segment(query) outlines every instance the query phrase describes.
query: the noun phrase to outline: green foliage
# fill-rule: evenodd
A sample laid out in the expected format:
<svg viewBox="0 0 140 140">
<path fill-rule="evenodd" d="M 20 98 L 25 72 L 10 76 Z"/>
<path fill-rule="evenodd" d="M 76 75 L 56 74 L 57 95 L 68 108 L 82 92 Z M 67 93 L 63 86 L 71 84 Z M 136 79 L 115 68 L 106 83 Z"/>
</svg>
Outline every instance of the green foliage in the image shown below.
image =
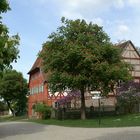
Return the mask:
<svg viewBox="0 0 140 140">
<path fill-rule="evenodd" d="M 0 77 L 3 79 L 0 79 L 0 90 L 1 88 L 0 95 L 3 99 L 4 98 L 9 105 L 12 110 L 10 103 L 11 104 L 13 104 L 14 96 L 16 97 L 17 96 L 13 95 L 17 93 L 15 92 L 18 88 L 16 89 L 15 87 L 18 85 L 14 85 L 15 83 L 15 78 L 17 77 L 16 73 L 14 70 L 13 73 L 13 78 L 10 74 L 10 72 L 3 70 L 7 68 L 12 66 L 10 65 L 13 61 L 17 62 L 16 61 L 19 56 L 18 55 L 19 51 L 17 47 L 18 44 L 19 46 L 19 36 L 17 35 L 9 36 L 9 31 L 7 27 L 7 26 L 2 23 L 2 18 L 1 14 L 4 13 L 5 13 L 9 10 L 10 10 L 9 4 L 7 0 L 0 0 Z M 10 77 L 14 79 L 13 80 L 12 82 L 12 79 L 9 79 Z M 10 89 L 12 93 L 13 92 L 11 95 L 10 91 Z M 5 72 L 3 73 L 2 73 L 3 71 Z M 15 104 L 17 104 L 16 102 Z M 24 98 L 23 99 L 24 101 Z"/>
<path fill-rule="evenodd" d="M 36 105 L 35 103 L 34 110 L 34 111 L 40 113 L 42 118 L 43 119 L 50 118 L 51 114 L 51 107 L 50 107 L 46 105 L 41 103 L 37 103 Z"/>
<path fill-rule="evenodd" d="M 2 78 L 0 80 L 0 95 L 4 100 L 7 104 L 10 110 L 12 111 L 13 115 L 21 115 L 25 113 L 26 111 L 26 106 L 27 98 L 26 96 L 28 91 L 27 82 L 23 77 L 21 73 L 14 70 L 12 70 L 8 69 L 10 70 L 5 70 L 3 73 Z"/>
<path fill-rule="evenodd" d="M 44 61 L 44 69 L 47 74 L 48 72 L 48 80 L 51 84 L 51 88 L 55 91 L 59 89 L 63 90 L 67 87 L 71 89 L 77 88 L 75 89 L 81 89 L 81 87 L 85 87 L 89 86 L 96 89 L 96 90 L 100 88 L 105 92 L 108 87 L 110 90 L 110 85 L 115 83 L 119 79 L 125 80 L 129 79 L 128 75 L 128 68 L 127 64 L 123 63 L 121 60 L 121 54 L 119 49 L 115 47 L 110 43 L 108 35 L 104 32 L 102 28 L 95 24 L 87 23 L 83 20 L 66 20 L 62 17 L 62 26 L 57 29 L 57 32 L 53 33 L 49 36 L 50 41 L 45 43 L 43 46 L 43 50 L 41 56 Z"/>
<path fill-rule="evenodd" d="M 95 24 L 90 23 L 86 23 L 85 20 L 68 20 L 62 17 L 62 26 L 59 27 L 56 32 L 52 33 L 49 37 L 49 41 L 43 45 L 43 50 L 40 55 L 43 60 L 44 71 L 48 74 L 48 82 L 50 83 L 52 91 L 65 90 L 66 88 L 73 89 L 77 89 L 81 91 L 82 98 L 81 99 L 82 107 L 84 107 L 84 93 L 87 88 L 94 90 L 100 90 L 103 95 L 107 95 L 109 91 L 113 91 L 115 85 L 118 80 L 122 80 L 124 81 L 130 78 L 129 74 L 128 69 L 129 68 L 127 64 L 121 61 L 121 55 L 120 50 L 111 43 L 109 38 L 107 34 L 103 30 L 103 28 Z"/>
<path fill-rule="evenodd" d="M 8 108 L 6 104 L 7 103 L 5 103 L 2 101 L 0 101 L 0 112 L 3 111 L 9 110 L 8 109 Z"/>
<path fill-rule="evenodd" d="M 10 10 L 9 4 L 8 4 L 7 0 L 0 0 L 0 14 L 6 12 L 8 11 L 6 10 Z"/>
<path fill-rule="evenodd" d="M 9 36 L 9 31 L 7 27 L 2 23 L 1 18 L 2 20 L 1 14 L 0 16 L 0 72 L 3 71 L 4 68 L 9 67 L 12 62 L 17 60 L 19 51 L 17 47 L 18 44 L 19 46 L 19 36 L 17 35 Z M 0 14 L 5 12 L 10 9 L 9 5 L 7 1 L 8 0 L 1 0 L 0 3 Z"/>
</svg>

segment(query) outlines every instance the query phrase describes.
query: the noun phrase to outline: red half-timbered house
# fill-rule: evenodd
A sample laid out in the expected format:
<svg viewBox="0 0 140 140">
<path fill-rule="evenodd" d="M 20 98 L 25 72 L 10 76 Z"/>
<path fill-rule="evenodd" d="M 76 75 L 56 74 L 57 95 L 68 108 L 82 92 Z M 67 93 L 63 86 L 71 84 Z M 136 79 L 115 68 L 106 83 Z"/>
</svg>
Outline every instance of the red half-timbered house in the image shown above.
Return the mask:
<svg viewBox="0 0 140 140">
<path fill-rule="evenodd" d="M 47 75 L 43 72 L 42 67 L 42 59 L 38 57 L 32 67 L 30 71 L 28 72 L 29 76 L 29 86 L 30 94 L 28 98 L 28 115 L 29 117 L 33 117 L 36 116 L 36 112 L 34 112 L 33 106 L 37 103 L 43 103 L 49 105 L 47 106 L 52 106 L 53 103 L 55 103 L 55 101 L 59 99 L 64 97 L 64 93 L 59 93 L 51 94 L 49 91 L 47 81 Z"/>
</svg>

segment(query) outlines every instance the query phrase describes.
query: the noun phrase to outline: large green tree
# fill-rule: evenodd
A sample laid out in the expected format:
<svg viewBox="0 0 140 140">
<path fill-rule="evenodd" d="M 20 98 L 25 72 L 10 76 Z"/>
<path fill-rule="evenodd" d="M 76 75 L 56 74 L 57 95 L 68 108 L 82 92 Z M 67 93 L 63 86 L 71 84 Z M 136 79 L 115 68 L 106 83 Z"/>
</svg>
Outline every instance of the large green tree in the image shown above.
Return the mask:
<svg viewBox="0 0 140 140">
<path fill-rule="evenodd" d="M 26 112 L 27 97 L 26 97 L 28 92 L 28 88 L 26 79 L 24 79 L 21 73 L 14 70 L 10 70 L 11 69 L 7 70 L 4 70 L 2 77 L 0 80 L 0 97 L 7 103 L 8 107 L 11 111 L 13 115 L 21 115 Z"/>
<path fill-rule="evenodd" d="M 9 36 L 9 31 L 7 27 L 7 26 L 2 23 L 2 18 L 1 14 L 7 12 L 9 10 L 10 10 L 9 4 L 8 4 L 7 0 L 0 0 L 0 72 L 3 71 L 4 68 L 9 67 L 11 62 L 16 61 L 18 57 L 18 51 L 19 53 L 17 46 L 18 44 L 19 46 L 19 36 L 17 35 Z"/>
<path fill-rule="evenodd" d="M 44 71 L 47 73 L 48 81 L 50 84 L 50 88 L 54 91 L 61 90 L 65 90 L 66 88 L 73 89 L 77 89 L 81 91 L 81 119 L 86 119 L 85 112 L 85 99 L 84 94 L 87 89 L 94 90 L 100 90 L 103 95 L 107 95 L 108 91 L 113 91 L 115 85 L 118 80 L 129 80 L 128 65 L 121 61 L 121 55 L 120 50 L 111 43 L 108 35 L 104 32 L 102 28 L 95 24 L 90 23 L 86 23 L 85 20 L 69 20 L 62 17 L 62 26 L 59 27 L 56 32 L 52 33 L 49 37 L 49 41 L 45 42 L 43 46 L 43 50 L 40 55 L 43 60 Z"/>
</svg>

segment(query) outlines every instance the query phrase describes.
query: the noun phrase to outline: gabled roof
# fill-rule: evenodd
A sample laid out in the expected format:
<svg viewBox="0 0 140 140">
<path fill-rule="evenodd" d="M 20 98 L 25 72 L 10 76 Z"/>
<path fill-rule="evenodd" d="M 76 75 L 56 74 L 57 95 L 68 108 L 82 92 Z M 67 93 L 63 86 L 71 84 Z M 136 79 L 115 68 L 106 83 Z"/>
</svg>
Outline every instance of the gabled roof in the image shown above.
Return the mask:
<svg viewBox="0 0 140 140">
<path fill-rule="evenodd" d="M 43 79 L 44 77 L 44 82 L 47 82 L 48 76 L 48 74 L 44 73 L 44 71 L 40 68 L 42 68 L 42 62 L 43 64 L 42 59 L 41 57 L 37 57 L 37 58 L 32 67 L 28 73 L 29 75 L 36 72 L 40 69 L 41 69 L 42 73 Z"/>
<path fill-rule="evenodd" d="M 131 45 L 134 49 L 140 58 L 140 53 L 139 53 L 134 45 L 131 40 L 129 40 L 124 42 L 123 43 L 117 44 L 115 45 L 123 50 L 121 51 L 124 51 L 126 47 L 130 44 L 131 44 Z"/>
<path fill-rule="evenodd" d="M 124 49 L 128 44 L 128 43 L 132 42 L 130 40 L 128 41 L 126 41 L 122 43 L 116 44 L 117 47 Z"/>
<path fill-rule="evenodd" d="M 39 57 L 38 56 L 32 67 L 28 73 L 29 74 L 40 68 L 42 64 L 42 59 Z"/>
</svg>

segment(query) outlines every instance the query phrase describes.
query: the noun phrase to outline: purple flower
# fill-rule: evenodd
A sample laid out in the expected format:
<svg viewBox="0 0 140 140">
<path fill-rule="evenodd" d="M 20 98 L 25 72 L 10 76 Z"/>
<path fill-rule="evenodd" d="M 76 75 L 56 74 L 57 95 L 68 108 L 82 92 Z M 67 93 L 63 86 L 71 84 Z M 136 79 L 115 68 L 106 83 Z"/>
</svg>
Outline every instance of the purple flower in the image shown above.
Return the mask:
<svg viewBox="0 0 140 140">
<path fill-rule="evenodd" d="M 57 100 L 56 103 L 57 101 L 60 105 L 64 105 L 68 103 L 69 101 L 70 103 L 72 99 L 81 97 L 81 94 L 79 90 L 73 90 L 69 92 L 68 95 L 62 98 Z"/>
</svg>

